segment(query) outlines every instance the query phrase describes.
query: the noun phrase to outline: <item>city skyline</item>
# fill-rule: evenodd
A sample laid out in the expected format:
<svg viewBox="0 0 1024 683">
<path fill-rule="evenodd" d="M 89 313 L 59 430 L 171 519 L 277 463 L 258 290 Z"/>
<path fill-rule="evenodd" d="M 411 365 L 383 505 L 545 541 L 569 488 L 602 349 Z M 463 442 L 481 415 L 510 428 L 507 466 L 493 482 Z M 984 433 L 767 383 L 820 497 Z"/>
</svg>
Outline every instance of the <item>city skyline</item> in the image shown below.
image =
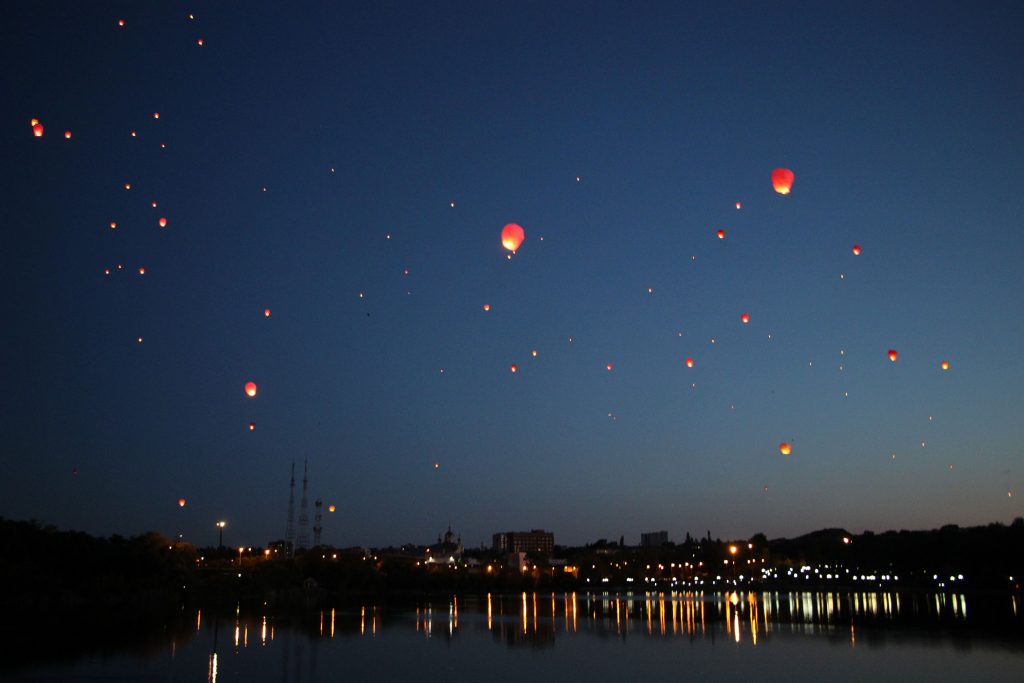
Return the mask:
<svg viewBox="0 0 1024 683">
<path fill-rule="evenodd" d="M 322 498 L 325 544 L 383 546 L 430 539 L 450 520 L 473 547 L 501 529 L 548 529 L 569 545 L 657 530 L 720 537 L 791 537 L 829 526 L 861 531 L 1007 522 L 1024 514 L 1024 422 L 1020 418 L 1024 216 L 1024 6 L 1013 2 L 763 6 L 665 3 L 359 5 L 344 3 L 206 5 L 43 2 L 7 8 L 2 34 L 0 141 L 5 159 L 4 308 L 0 515 L 104 535 L 154 531 L 206 543 L 226 520 L 225 538 L 251 545 L 285 537 L 289 464 L 309 461 L 309 505 Z M 513 254 L 502 242 L 507 225 L 521 225 L 524 238 Z M 776 168 L 793 171 L 791 191 L 781 195 L 772 178 Z"/>
</svg>

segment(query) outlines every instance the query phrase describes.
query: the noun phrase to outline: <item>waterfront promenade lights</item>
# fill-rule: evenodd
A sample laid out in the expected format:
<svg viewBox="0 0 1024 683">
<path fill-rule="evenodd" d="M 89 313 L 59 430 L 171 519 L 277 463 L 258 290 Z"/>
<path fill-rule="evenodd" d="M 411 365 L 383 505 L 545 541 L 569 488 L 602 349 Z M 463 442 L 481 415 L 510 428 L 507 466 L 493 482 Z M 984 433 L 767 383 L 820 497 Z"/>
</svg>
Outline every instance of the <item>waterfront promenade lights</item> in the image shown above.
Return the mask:
<svg viewBox="0 0 1024 683">
<path fill-rule="evenodd" d="M 226 526 L 226 521 L 219 521 L 215 524 L 219 531 L 219 540 L 218 547 L 223 549 L 223 530 Z"/>
</svg>

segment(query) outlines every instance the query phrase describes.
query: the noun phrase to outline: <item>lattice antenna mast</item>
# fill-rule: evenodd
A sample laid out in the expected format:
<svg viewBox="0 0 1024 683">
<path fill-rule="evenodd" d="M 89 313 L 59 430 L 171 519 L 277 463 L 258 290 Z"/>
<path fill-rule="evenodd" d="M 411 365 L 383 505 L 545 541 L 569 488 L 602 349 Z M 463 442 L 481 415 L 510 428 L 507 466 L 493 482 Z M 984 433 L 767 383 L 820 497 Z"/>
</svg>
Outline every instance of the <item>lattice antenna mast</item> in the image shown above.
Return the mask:
<svg viewBox="0 0 1024 683">
<path fill-rule="evenodd" d="M 291 465 L 291 470 L 290 489 L 285 537 L 287 547 L 286 552 L 291 557 L 295 546 L 294 509 L 295 476 L 294 478 L 294 460 Z"/>
<path fill-rule="evenodd" d="M 298 524 L 299 528 L 298 530 L 297 549 L 307 549 L 309 546 L 309 529 L 308 506 L 307 492 L 308 486 L 308 461 L 304 461 L 304 471 L 301 502 Z"/>
<path fill-rule="evenodd" d="M 316 547 L 321 545 L 322 525 L 322 512 L 323 500 L 318 498 L 314 503 L 315 511 L 313 531 L 314 539 L 313 545 Z"/>
</svg>

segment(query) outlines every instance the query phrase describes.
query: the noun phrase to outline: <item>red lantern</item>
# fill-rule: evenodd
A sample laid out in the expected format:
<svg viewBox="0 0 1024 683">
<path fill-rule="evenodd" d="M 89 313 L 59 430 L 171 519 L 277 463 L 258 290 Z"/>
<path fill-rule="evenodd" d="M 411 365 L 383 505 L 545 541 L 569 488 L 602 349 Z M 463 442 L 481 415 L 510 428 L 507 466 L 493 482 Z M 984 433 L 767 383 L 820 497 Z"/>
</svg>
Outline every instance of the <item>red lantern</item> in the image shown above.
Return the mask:
<svg viewBox="0 0 1024 683">
<path fill-rule="evenodd" d="M 725 233 L 724 229 L 719 229 L 717 232 L 717 237 L 720 239 L 724 239 L 725 235 Z"/>
<path fill-rule="evenodd" d="M 860 245 L 855 244 L 852 248 L 852 252 L 854 256 L 859 256 L 861 252 L 861 248 Z"/>
<path fill-rule="evenodd" d="M 687 357 L 685 361 L 686 365 L 688 368 L 692 368 L 694 365 L 694 361 L 691 357 Z"/>
<path fill-rule="evenodd" d="M 748 324 L 750 319 L 748 313 L 745 313 L 741 314 L 740 319 L 743 324 Z"/>
<path fill-rule="evenodd" d="M 250 397 L 255 397 L 257 392 L 257 386 L 254 382 L 250 381 L 245 384 L 244 389 L 246 394 Z"/>
<path fill-rule="evenodd" d="M 44 133 L 44 128 L 42 124 L 37 120 L 33 119 L 31 124 L 34 137 L 42 137 Z"/>
<path fill-rule="evenodd" d="M 791 454 L 791 445 L 787 442 L 782 442 L 779 446 L 779 450 L 782 455 L 787 456 Z"/>
<path fill-rule="evenodd" d="M 898 353 L 895 349 L 891 349 L 889 350 L 888 351 L 888 357 L 890 361 L 895 362 L 897 361 L 898 357 Z"/>
<path fill-rule="evenodd" d="M 606 366 L 606 370 L 608 371 L 612 371 L 613 369 L 613 364 L 611 363 L 607 363 Z"/>
<path fill-rule="evenodd" d="M 525 233 L 522 227 L 514 223 L 510 223 L 505 226 L 502 231 L 501 236 L 502 245 L 509 251 L 515 253 L 525 239 Z"/>
<path fill-rule="evenodd" d="M 944 371 L 948 370 L 950 366 L 949 362 L 945 360 L 943 360 L 940 365 L 941 369 Z"/>
<path fill-rule="evenodd" d="M 179 497 L 178 502 L 179 507 L 184 507 L 186 504 L 186 499 L 184 498 L 180 498 Z"/>
<path fill-rule="evenodd" d="M 774 189 L 778 194 L 786 195 L 790 193 L 795 177 L 791 170 L 783 168 L 777 168 L 771 173 L 771 178 Z"/>
<path fill-rule="evenodd" d="M 516 373 L 518 369 L 516 364 L 511 364 L 509 369 L 511 373 Z"/>
<path fill-rule="evenodd" d="M 165 217 L 161 217 L 158 222 L 158 223 L 161 228 L 165 228 L 166 227 L 168 222 L 166 218 Z"/>
</svg>

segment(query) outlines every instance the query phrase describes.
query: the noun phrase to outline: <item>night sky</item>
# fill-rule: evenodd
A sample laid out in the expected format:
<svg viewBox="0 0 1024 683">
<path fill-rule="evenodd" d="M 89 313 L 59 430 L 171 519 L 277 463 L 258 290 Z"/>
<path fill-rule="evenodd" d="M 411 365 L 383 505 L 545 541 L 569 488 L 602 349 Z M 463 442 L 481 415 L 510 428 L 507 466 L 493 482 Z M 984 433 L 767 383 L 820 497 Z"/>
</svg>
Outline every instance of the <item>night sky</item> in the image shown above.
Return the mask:
<svg viewBox="0 0 1024 683">
<path fill-rule="evenodd" d="M 449 523 L 473 547 L 500 531 L 545 528 L 568 545 L 666 528 L 671 536 L 790 536 L 832 525 L 858 531 L 1006 522 L 1024 513 L 1024 224 L 1024 3 L 950 3 L 423 3 L 10 2 L 0 23 L 0 141 L 3 157 L 0 514 L 105 535 L 153 530 L 205 545 L 217 543 L 216 520 L 226 519 L 225 544 L 261 545 L 285 535 L 290 463 L 309 458 L 310 498 L 325 501 L 323 542 L 342 546 L 433 542 Z M 513 221 L 527 237 L 510 260 L 499 235 Z M 775 193 L 770 175 L 777 166 L 795 171 L 791 194 Z"/>
</svg>

